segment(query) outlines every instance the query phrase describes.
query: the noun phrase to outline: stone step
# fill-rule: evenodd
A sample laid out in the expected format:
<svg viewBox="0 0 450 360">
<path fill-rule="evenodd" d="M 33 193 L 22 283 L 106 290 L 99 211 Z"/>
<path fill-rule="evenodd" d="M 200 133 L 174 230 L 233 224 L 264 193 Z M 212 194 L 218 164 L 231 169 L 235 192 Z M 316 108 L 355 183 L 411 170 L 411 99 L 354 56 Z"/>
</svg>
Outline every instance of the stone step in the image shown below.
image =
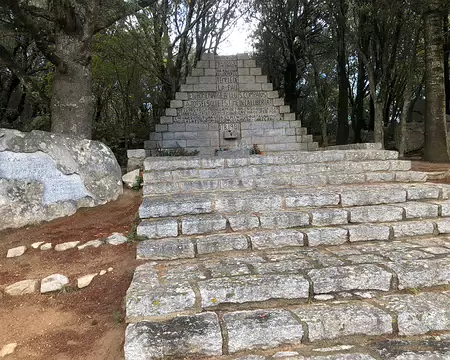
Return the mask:
<svg viewBox="0 0 450 360">
<path fill-rule="evenodd" d="M 359 185 L 326 186 L 313 188 L 307 187 L 301 188 L 228 191 L 217 191 L 213 193 L 179 194 L 169 196 L 151 197 L 145 197 L 139 211 L 140 219 L 159 218 L 218 213 L 239 213 L 279 211 L 291 211 L 314 207 L 340 207 L 345 208 L 357 206 L 392 204 L 409 201 L 432 200 L 449 200 L 450 186 L 445 184 L 415 183 L 406 183 L 392 184 L 388 183 L 368 186 Z"/>
<path fill-rule="evenodd" d="M 171 174 L 144 174 L 144 188 L 143 192 L 144 196 L 158 196 L 166 194 L 183 194 L 215 191 L 220 190 L 224 191 L 274 188 L 298 188 L 304 186 L 348 185 L 355 184 L 370 184 L 396 182 L 427 182 L 427 177 L 426 173 L 413 171 L 393 171 L 389 172 L 385 171 L 363 172 L 359 169 L 354 173 L 337 173 L 333 171 L 323 172 L 311 175 L 304 172 L 290 172 L 286 173 L 275 171 L 266 174 L 263 169 L 253 168 L 245 168 L 246 172 L 233 169 L 227 173 L 223 172 L 215 177 L 213 171 L 204 171 L 198 176 L 206 176 L 202 179 L 185 177 L 181 176 L 184 170 L 178 171 L 172 171 Z M 164 177 L 168 179 L 167 181 L 160 181 Z M 249 173 L 242 177 L 238 176 L 245 173 Z M 219 177 L 219 176 L 229 175 L 229 177 Z M 251 175 L 259 172 L 259 175 Z M 173 180 L 174 177 L 179 180 Z M 190 172 L 193 170 L 186 170 Z M 153 182 L 159 180 L 159 182 Z"/>
<path fill-rule="evenodd" d="M 450 217 L 435 217 L 431 212 L 418 218 L 411 217 L 405 220 L 404 209 L 397 207 L 376 206 L 377 215 L 383 219 L 370 219 L 363 221 L 364 212 L 357 212 L 358 218 L 349 221 L 348 214 L 334 210 L 330 216 L 321 210 L 314 211 L 311 221 L 311 214 L 298 212 L 287 213 L 250 215 L 246 217 L 216 215 L 184 218 L 180 220 L 164 220 L 142 221 L 137 234 L 150 240 L 140 242 L 137 248 L 137 258 L 141 260 L 171 260 L 200 257 L 206 255 L 237 251 L 245 252 L 270 249 L 293 248 L 308 248 L 375 241 L 390 241 L 406 238 L 443 235 L 450 234 Z M 333 223 L 335 226 L 319 226 L 324 223 Z M 387 220 L 390 222 L 377 222 L 377 220 Z M 388 211 L 390 215 L 381 215 Z M 435 206 L 430 204 L 429 210 Z"/>
<path fill-rule="evenodd" d="M 346 161 L 353 161 L 398 160 L 398 152 L 382 150 L 346 150 L 338 151 L 332 150 L 311 152 L 305 151 L 284 152 L 280 154 L 258 155 L 254 155 L 243 157 L 232 158 L 210 157 L 150 157 L 145 159 L 144 165 L 145 171 L 168 171 L 177 170 L 208 169 L 227 168 L 242 167 L 256 165 L 264 165 L 307 164 L 332 163 Z M 403 161 L 407 164 L 411 161 Z"/>
<path fill-rule="evenodd" d="M 282 346 L 307 344 L 351 337 L 396 336 L 420 335 L 435 331 L 450 331 L 450 256 L 450 240 L 445 236 L 384 242 L 370 242 L 312 249 L 275 249 L 174 262 L 170 261 L 147 263 L 137 268 L 126 298 L 128 328 L 126 336 L 125 352 L 128 359 L 142 359 L 173 356 L 216 356 L 238 354 L 245 351 L 265 350 Z"/>
</svg>

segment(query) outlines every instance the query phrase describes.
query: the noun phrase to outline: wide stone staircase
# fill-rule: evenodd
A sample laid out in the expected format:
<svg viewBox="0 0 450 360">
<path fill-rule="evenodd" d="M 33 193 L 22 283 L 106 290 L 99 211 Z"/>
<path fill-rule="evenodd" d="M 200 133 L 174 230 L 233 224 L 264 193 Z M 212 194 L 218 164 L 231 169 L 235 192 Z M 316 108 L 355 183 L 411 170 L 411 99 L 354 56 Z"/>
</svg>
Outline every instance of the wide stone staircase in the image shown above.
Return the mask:
<svg viewBox="0 0 450 360">
<path fill-rule="evenodd" d="M 128 329 L 126 333 L 125 354 L 128 360 L 171 358 L 277 359 L 450 359 L 450 277 L 450 185 L 426 183 L 426 174 L 411 171 L 411 161 L 398 161 L 398 154 L 372 144 L 353 150 L 331 150 L 229 158 L 212 157 L 150 158 L 145 160 L 144 199 L 140 212 L 139 235 L 148 238 L 138 244 L 137 258 L 148 261 L 136 269 L 126 300 Z"/>
</svg>

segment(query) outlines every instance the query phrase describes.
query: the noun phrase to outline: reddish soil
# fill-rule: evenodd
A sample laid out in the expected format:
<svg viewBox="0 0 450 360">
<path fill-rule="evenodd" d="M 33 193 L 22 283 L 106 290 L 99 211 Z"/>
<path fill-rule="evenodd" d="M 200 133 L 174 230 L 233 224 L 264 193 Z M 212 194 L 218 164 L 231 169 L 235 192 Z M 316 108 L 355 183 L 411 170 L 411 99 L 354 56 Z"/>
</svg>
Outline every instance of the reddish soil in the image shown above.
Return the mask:
<svg viewBox="0 0 450 360">
<path fill-rule="evenodd" d="M 450 170 L 450 164 L 446 163 L 433 163 L 422 161 L 417 160 L 413 160 L 412 163 L 412 169 L 416 171 L 427 172 L 446 172 Z"/>
<path fill-rule="evenodd" d="M 12 297 L 0 291 L 0 348 L 6 344 L 16 342 L 18 346 L 13 354 L 5 359 L 64 360 L 116 360 L 123 359 L 123 346 L 125 326 L 124 319 L 125 314 L 123 300 L 134 270 L 138 263 L 135 259 L 135 244 L 129 243 L 119 246 L 105 245 L 98 248 L 74 249 L 63 252 L 34 250 L 30 245 L 39 241 L 52 242 L 53 246 L 59 243 L 74 241 L 84 242 L 105 237 L 115 232 L 127 234 L 136 218 L 136 214 L 141 201 L 141 193 L 126 190 L 123 196 L 116 201 L 97 208 L 81 210 L 74 215 L 36 226 L 0 232 L 0 288 L 25 279 L 39 279 L 55 273 L 63 274 L 69 277 L 70 285 L 66 291 L 47 295 L 36 294 Z M 87 288 L 76 290 L 76 277 L 106 270 L 110 267 L 114 270 L 102 276 L 97 276 Z M 10 259 L 5 258 L 7 249 L 25 244 L 29 250 L 21 257 Z"/>
</svg>

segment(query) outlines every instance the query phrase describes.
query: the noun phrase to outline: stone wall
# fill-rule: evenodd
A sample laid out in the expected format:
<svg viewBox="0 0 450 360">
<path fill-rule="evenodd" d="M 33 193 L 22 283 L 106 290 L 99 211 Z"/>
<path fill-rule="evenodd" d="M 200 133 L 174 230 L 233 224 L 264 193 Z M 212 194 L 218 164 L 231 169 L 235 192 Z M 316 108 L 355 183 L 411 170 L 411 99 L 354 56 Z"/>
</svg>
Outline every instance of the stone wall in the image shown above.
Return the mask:
<svg viewBox="0 0 450 360">
<path fill-rule="evenodd" d="M 111 150 L 105 145 L 99 142 L 67 137 L 40 131 L 33 131 L 29 133 L 24 133 L 14 130 L 0 129 L 0 230 L 8 228 L 16 228 L 73 214 L 78 208 L 96 206 L 116 199 L 122 192 L 121 170 Z"/>
<path fill-rule="evenodd" d="M 146 142 L 146 148 L 153 149 L 159 148 L 166 149 L 181 147 L 190 150 L 197 150 L 203 155 L 212 155 L 216 149 L 222 148 L 237 149 L 247 149 L 257 144 L 261 150 L 266 152 L 277 151 L 310 150 L 318 148 L 307 133 L 285 102 L 273 88 L 256 64 L 247 54 L 231 56 L 217 56 L 210 54 L 205 54 L 177 93 L 175 99 L 171 101 L 170 106 L 156 127 L 156 131 L 150 135 L 150 141 Z"/>
</svg>

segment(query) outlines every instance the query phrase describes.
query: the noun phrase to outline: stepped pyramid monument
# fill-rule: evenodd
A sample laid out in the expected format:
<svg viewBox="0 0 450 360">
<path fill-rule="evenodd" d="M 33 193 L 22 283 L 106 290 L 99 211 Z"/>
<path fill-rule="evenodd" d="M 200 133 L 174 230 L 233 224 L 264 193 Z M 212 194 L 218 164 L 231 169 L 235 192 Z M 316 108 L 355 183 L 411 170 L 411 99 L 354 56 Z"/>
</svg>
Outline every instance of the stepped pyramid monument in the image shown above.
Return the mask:
<svg viewBox="0 0 450 360">
<path fill-rule="evenodd" d="M 290 112 L 290 108 L 268 82 L 266 77 L 256 65 L 256 61 L 251 59 L 247 53 L 233 56 L 218 56 L 211 54 L 205 54 L 180 89 L 176 94 L 176 99 L 171 101 L 170 106 L 156 127 L 145 147 L 149 149 L 163 148 L 168 149 L 180 147 L 189 150 L 198 150 L 201 155 L 213 155 L 216 149 L 250 149 L 255 143 L 263 152 L 307 150 L 317 149 L 317 143 L 312 143 L 312 136 L 307 135 L 306 129 L 301 127 L 301 122 L 296 120 L 295 114 Z"/>
<path fill-rule="evenodd" d="M 145 262 L 136 269 L 126 296 L 125 360 L 173 359 L 274 360 L 423 360 L 450 359 L 450 185 L 427 182 L 427 173 L 411 171 L 411 162 L 398 160 L 398 152 L 382 150 L 381 144 L 362 144 L 354 147 L 306 151 L 314 148 L 311 142 L 253 141 L 281 128 L 280 137 L 300 137 L 294 118 L 273 102 L 218 101 L 217 58 L 200 62 L 198 76 L 193 76 L 171 107 L 158 134 L 181 133 L 175 136 L 182 145 L 203 148 L 199 157 L 150 157 L 145 160 L 144 197 L 139 212 L 141 220 L 136 233 L 145 239 L 137 245 L 137 258 Z M 223 93 L 272 93 L 262 75 L 250 75 L 255 63 L 237 56 L 222 61 L 236 63 L 249 82 L 228 83 Z M 239 149 L 239 140 L 266 146 L 266 155 L 248 155 L 237 151 L 230 157 L 215 156 L 209 151 L 222 144 Z M 212 107 L 223 109 L 223 116 L 214 114 L 209 106 L 191 106 L 190 101 L 200 93 L 210 94 Z M 239 137 L 229 139 L 218 130 L 222 124 L 238 124 L 239 128 L 222 128 L 232 131 L 239 129 Z M 263 115 L 255 109 L 255 116 L 241 118 L 241 104 L 251 108 L 267 108 Z M 186 134 L 196 131 L 203 143 L 190 143 Z M 271 146 L 294 143 L 284 150 Z M 209 75 L 213 84 L 204 83 Z"/>
</svg>

